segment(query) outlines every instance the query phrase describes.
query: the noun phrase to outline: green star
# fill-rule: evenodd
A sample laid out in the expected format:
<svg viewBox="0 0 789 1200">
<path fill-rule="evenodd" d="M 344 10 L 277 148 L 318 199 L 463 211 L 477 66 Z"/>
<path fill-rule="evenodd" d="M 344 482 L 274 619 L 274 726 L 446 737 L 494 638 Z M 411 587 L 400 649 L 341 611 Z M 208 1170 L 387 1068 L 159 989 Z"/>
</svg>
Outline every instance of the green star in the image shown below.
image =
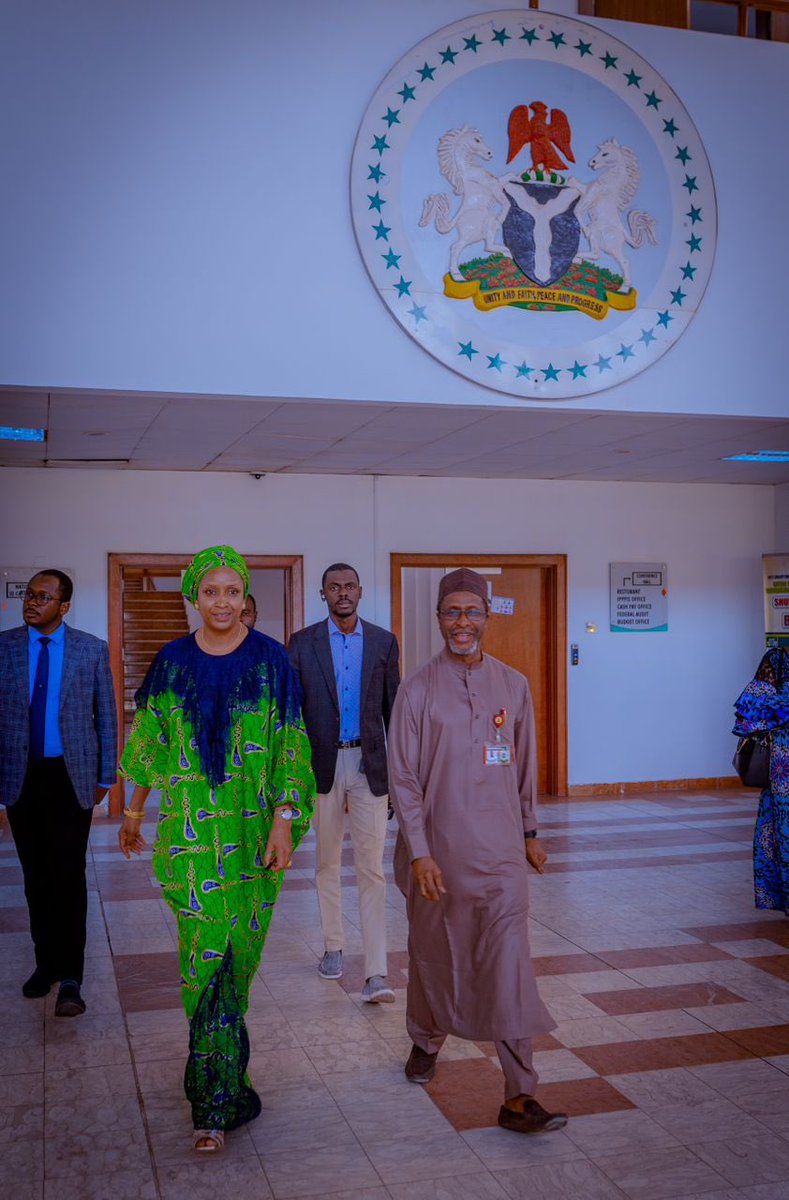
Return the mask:
<svg viewBox="0 0 789 1200">
<path fill-rule="evenodd" d="M 403 103 L 415 99 L 415 88 L 410 86 L 404 82 L 403 88 L 397 93 L 402 96 Z"/>
<path fill-rule="evenodd" d="M 500 30 L 494 30 L 492 40 L 497 42 L 503 46 L 507 40 L 511 40 L 510 35 L 507 34 L 505 26 Z"/>
<path fill-rule="evenodd" d="M 405 281 L 401 274 L 399 283 L 394 286 L 398 292 L 400 298 L 410 294 L 410 290 L 413 281 Z"/>
<path fill-rule="evenodd" d="M 703 221 L 701 207 L 697 208 L 692 205 L 690 211 L 685 215 L 690 219 L 692 224 Z"/>
<path fill-rule="evenodd" d="M 371 149 L 381 154 L 386 150 L 390 148 L 389 144 L 387 143 L 385 135 L 378 137 L 379 136 L 374 137 L 374 142 Z"/>
<path fill-rule="evenodd" d="M 502 360 L 498 352 L 493 356 L 487 355 L 489 361 L 489 365 L 488 369 L 497 369 L 500 373 L 503 366 L 507 365 L 506 361 Z"/>
<path fill-rule="evenodd" d="M 387 203 L 385 199 L 381 198 L 380 194 L 377 192 L 373 195 L 368 195 L 369 209 L 374 209 L 380 213 L 384 204 Z"/>
<path fill-rule="evenodd" d="M 544 376 L 544 381 L 556 381 L 562 370 L 555 368 L 550 361 L 548 367 L 542 369 Z"/>
<path fill-rule="evenodd" d="M 651 107 L 657 110 L 662 101 L 653 90 L 653 91 L 646 95 L 647 107 Z"/>
<path fill-rule="evenodd" d="M 687 175 L 685 177 L 685 181 L 682 186 L 686 188 L 690 194 L 699 189 L 696 181 L 696 177 L 691 177 Z"/>
<path fill-rule="evenodd" d="M 381 165 L 372 165 L 368 164 L 368 180 L 373 180 L 378 184 L 385 175 L 380 166 Z"/>
<path fill-rule="evenodd" d="M 387 254 L 382 255 L 387 265 L 387 270 L 391 268 L 398 269 L 401 255 L 397 255 L 390 249 Z"/>
<path fill-rule="evenodd" d="M 611 361 L 610 357 L 604 357 L 600 354 L 597 361 L 594 365 L 596 366 L 601 374 L 605 370 L 611 370 Z"/>
<path fill-rule="evenodd" d="M 386 227 L 381 220 L 378 225 L 370 227 L 376 232 L 376 240 L 383 239 L 388 241 L 388 236 L 391 230 L 391 227 Z"/>
<path fill-rule="evenodd" d="M 409 311 L 409 315 L 412 315 L 415 319 L 418 327 L 420 321 L 428 319 L 426 315 L 426 307 L 414 304 Z"/>
<path fill-rule="evenodd" d="M 687 295 L 682 290 L 678 288 L 677 290 L 671 292 L 671 297 L 672 303 L 676 304 L 681 306 L 683 302 Z"/>
<path fill-rule="evenodd" d="M 440 52 L 442 61 L 443 64 L 449 63 L 453 65 L 456 58 L 459 52 L 453 51 L 449 45 L 444 51 Z"/>
<path fill-rule="evenodd" d="M 632 68 L 626 76 L 628 87 L 633 86 L 640 88 L 642 76 L 638 75 Z"/>
<path fill-rule="evenodd" d="M 682 269 L 682 275 L 683 279 L 689 279 L 692 281 L 698 268 L 691 265 L 688 261 Z"/>
<path fill-rule="evenodd" d="M 634 353 L 632 345 L 621 344 L 620 349 L 616 355 L 622 357 L 623 361 L 627 360 L 630 357 L 634 357 Z"/>
<path fill-rule="evenodd" d="M 664 132 L 668 134 L 673 138 L 679 129 L 672 118 L 668 120 L 664 120 Z"/>
<path fill-rule="evenodd" d="M 473 34 L 471 38 L 464 38 L 464 51 L 470 50 L 476 53 L 479 47 L 482 43 L 475 37 L 477 36 Z"/>
<path fill-rule="evenodd" d="M 566 44 L 564 34 L 552 31 L 548 40 L 553 44 L 557 50 L 561 45 Z"/>
<path fill-rule="evenodd" d="M 688 160 L 692 158 L 688 151 L 688 147 L 680 147 L 677 151 L 675 158 L 681 161 L 683 166 L 687 164 Z"/>
<path fill-rule="evenodd" d="M 460 347 L 459 356 L 466 356 L 471 362 L 474 355 L 479 353 L 473 346 L 472 342 L 470 341 L 466 343 L 457 343 Z"/>
<path fill-rule="evenodd" d="M 702 241 L 701 237 L 691 235 L 690 239 L 685 242 L 690 248 L 691 253 L 701 251 Z"/>
<path fill-rule="evenodd" d="M 607 50 L 605 55 L 600 57 L 600 59 L 604 64 L 606 70 L 617 67 L 618 58 L 610 54 Z"/>
<path fill-rule="evenodd" d="M 421 77 L 422 82 L 429 80 L 433 80 L 436 68 L 431 66 L 426 61 L 422 68 L 418 68 L 418 72 Z"/>
<path fill-rule="evenodd" d="M 666 328 L 668 328 L 669 323 L 673 320 L 673 316 L 667 310 L 663 312 L 659 312 L 658 317 L 658 323 Z"/>
<path fill-rule="evenodd" d="M 592 44 L 583 42 L 580 38 L 579 41 L 574 47 L 579 53 L 582 59 L 586 54 L 591 55 L 592 51 Z"/>
<path fill-rule="evenodd" d="M 643 342 L 646 347 L 649 343 L 656 340 L 655 336 L 651 329 L 643 329 L 639 340 Z"/>
<path fill-rule="evenodd" d="M 587 365 L 580 365 L 576 359 L 574 365 L 570 369 L 572 376 L 575 381 L 579 376 L 585 378 L 586 376 Z"/>
<path fill-rule="evenodd" d="M 389 128 L 394 124 L 399 122 L 399 110 L 392 110 L 391 108 L 387 108 L 387 112 L 382 119 L 386 121 Z"/>
<path fill-rule="evenodd" d="M 524 377 L 528 378 L 534 369 L 524 361 L 520 365 L 515 368 L 518 377 Z"/>
<path fill-rule="evenodd" d="M 523 31 L 520 40 L 526 40 L 531 45 L 535 41 L 540 39 L 535 29 L 530 29 L 528 30 L 524 27 L 522 27 Z"/>
</svg>

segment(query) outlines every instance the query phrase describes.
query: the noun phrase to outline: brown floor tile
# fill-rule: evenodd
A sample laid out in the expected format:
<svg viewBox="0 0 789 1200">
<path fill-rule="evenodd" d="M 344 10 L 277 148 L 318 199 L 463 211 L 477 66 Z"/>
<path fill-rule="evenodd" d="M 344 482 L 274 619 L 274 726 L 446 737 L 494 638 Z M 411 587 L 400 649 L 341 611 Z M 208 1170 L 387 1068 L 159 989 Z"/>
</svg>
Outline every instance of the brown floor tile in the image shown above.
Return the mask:
<svg viewBox="0 0 789 1200">
<path fill-rule="evenodd" d="M 728 953 L 714 946 L 699 942 L 662 947 L 657 949 L 632 949 L 597 952 L 597 956 L 610 966 L 622 970 L 641 967 L 674 965 L 680 963 L 716 961 L 734 957 Z"/>
<path fill-rule="evenodd" d="M 689 984 L 627 989 L 604 992 L 584 993 L 585 997 L 609 1015 L 649 1012 L 743 1002 L 744 998 L 714 982 L 698 982 Z"/>
<path fill-rule="evenodd" d="M 496 1125 L 498 1112 L 504 1098 L 504 1078 L 502 1072 L 487 1058 L 468 1059 L 443 1062 L 439 1059 L 435 1077 L 426 1087 L 428 1094 L 443 1114 L 458 1131 Z"/>
<path fill-rule="evenodd" d="M 789 1054 L 789 1024 L 727 1031 L 725 1037 L 746 1049 L 755 1057 L 764 1057 Z"/>
<path fill-rule="evenodd" d="M 744 960 L 751 966 L 756 967 L 782 980 L 789 980 L 789 955 L 776 955 L 774 956 L 763 956 L 751 958 Z"/>
<path fill-rule="evenodd" d="M 574 862 L 548 863 L 545 872 L 551 874 L 581 871 L 606 871 L 675 866 L 697 865 L 718 862 L 749 859 L 753 856 L 751 850 L 733 850 L 704 853 L 700 852 L 693 854 L 649 856 L 629 858 L 614 862 L 600 860 L 589 862 L 578 861 Z"/>
<path fill-rule="evenodd" d="M 789 947 L 789 921 L 784 918 L 772 918 L 733 924 L 713 925 L 683 929 L 683 932 L 707 942 L 721 942 L 748 939 L 762 938 L 774 941 L 783 946 Z"/>
<path fill-rule="evenodd" d="M 9 907 L 7 908 L 0 908 L 0 934 L 10 933 L 25 932 L 29 932 L 29 922 L 28 911 L 26 907 Z"/>
<path fill-rule="evenodd" d="M 364 964 L 364 955 L 351 955 L 343 953 L 343 974 L 337 982 L 347 993 L 356 993 L 361 991 L 365 983 Z M 408 951 L 389 951 L 387 955 L 388 973 L 387 981 L 391 987 L 402 987 L 404 983 L 404 977 L 402 971 L 408 969 Z"/>
<path fill-rule="evenodd" d="M 716 1062 L 739 1060 L 757 1056 L 761 1051 L 751 1050 L 745 1045 L 734 1041 L 729 1034 L 710 1033 L 677 1037 L 614 1043 L 584 1047 L 573 1047 L 573 1053 L 599 1074 L 603 1076 L 700 1065 Z M 768 1030 L 738 1032 L 766 1033 Z M 771 1053 L 783 1053 L 783 1049 Z"/>
<path fill-rule="evenodd" d="M 587 953 L 536 957 L 532 959 L 537 977 L 589 972 L 604 969 L 605 965 L 594 955 Z"/>
<path fill-rule="evenodd" d="M 557 852 L 571 852 L 585 850 L 606 850 L 614 857 L 615 849 L 641 849 L 648 850 L 656 847 L 687 846 L 698 846 L 702 848 L 720 840 L 716 831 L 706 829 L 680 828 L 669 826 L 665 830 L 659 829 L 619 833 L 602 830 L 598 833 L 584 833 L 561 835 L 551 838 L 551 848 Z M 738 841 L 742 841 L 744 833 L 740 830 Z"/>
<path fill-rule="evenodd" d="M 21 867 L 15 866 L 10 867 L 3 865 L 2 874 L 2 886 L 22 885 L 23 881 L 23 875 Z"/>
<path fill-rule="evenodd" d="M 543 1107 L 553 1112 L 564 1112 L 573 1117 L 605 1112 L 633 1109 L 637 1106 L 606 1080 L 590 1078 L 538 1085 L 536 1096 Z"/>
<path fill-rule="evenodd" d="M 180 1008 L 181 1002 L 180 976 L 177 952 L 172 952 L 117 956 L 113 960 L 120 1001 L 125 1012 L 137 1012 L 161 1009 Z"/>
<path fill-rule="evenodd" d="M 289 890 L 292 891 L 314 889 L 314 881 L 302 878 L 288 878 L 286 875 L 282 888 L 283 891 Z"/>
<path fill-rule="evenodd" d="M 566 1049 L 563 1044 L 556 1039 L 551 1033 L 537 1035 L 533 1038 L 532 1045 L 534 1051 L 544 1051 L 556 1049 Z M 477 1040 L 473 1043 L 486 1055 L 492 1058 L 496 1058 L 496 1049 L 494 1041 L 481 1041 Z"/>
</svg>

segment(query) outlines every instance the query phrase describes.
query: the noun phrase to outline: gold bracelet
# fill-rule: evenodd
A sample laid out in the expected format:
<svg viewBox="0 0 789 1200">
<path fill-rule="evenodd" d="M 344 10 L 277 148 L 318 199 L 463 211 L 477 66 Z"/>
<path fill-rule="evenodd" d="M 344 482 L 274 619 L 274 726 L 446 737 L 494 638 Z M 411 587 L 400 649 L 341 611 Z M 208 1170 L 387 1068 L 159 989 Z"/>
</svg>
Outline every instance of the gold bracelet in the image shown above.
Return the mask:
<svg viewBox="0 0 789 1200">
<path fill-rule="evenodd" d="M 145 811 L 134 811 L 127 807 L 125 807 L 123 815 L 128 818 L 139 820 L 143 820 L 145 816 Z"/>
</svg>

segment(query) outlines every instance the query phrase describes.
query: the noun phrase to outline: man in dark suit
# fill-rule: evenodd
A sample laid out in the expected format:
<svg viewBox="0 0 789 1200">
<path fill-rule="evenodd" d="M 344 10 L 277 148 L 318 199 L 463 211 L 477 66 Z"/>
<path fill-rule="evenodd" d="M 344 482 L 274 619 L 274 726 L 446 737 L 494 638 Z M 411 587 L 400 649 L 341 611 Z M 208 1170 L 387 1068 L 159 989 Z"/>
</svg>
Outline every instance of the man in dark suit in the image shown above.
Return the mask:
<svg viewBox="0 0 789 1200">
<path fill-rule="evenodd" d="M 299 676 L 303 692 L 303 714 L 311 746 L 318 794 L 314 820 L 317 838 L 316 883 L 326 949 L 318 968 L 320 976 L 334 980 L 342 975 L 343 930 L 341 896 L 341 857 L 345 813 L 347 809 L 357 877 L 366 980 L 361 998 L 374 1003 L 394 1001 L 394 992 L 386 983 L 385 884 L 383 857 L 388 809 L 388 779 L 386 753 L 386 732 L 399 680 L 399 653 L 395 637 L 388 631 L 360 619 L 356 611 L 363 592 L 356 569 L 345 563 L 334 563 L 323 574 L 321 594 L 329 609 L 329 618 L 293 634 L 288 647 L 291 661 Z"/>
<path fill-rule="evenodd" d="M 86 1011 L 81 994 L 87 916 L 86 854 L 93 810 L 117 777 L 117 720 L 107 643 L 91 635 L 65 626 L 62 619 L 69 610 L 73 586 L 67 574 L 49 568 L 31 578 L 23 599 L 23 626 L 0 634 L 0 804 L 5 805 L 22 867 L 37 967 L 21 989 L 27 999 L 48 995 L 53 982 L 60 981 L 55 1015 L 73 1017 Z"/>
</svg>

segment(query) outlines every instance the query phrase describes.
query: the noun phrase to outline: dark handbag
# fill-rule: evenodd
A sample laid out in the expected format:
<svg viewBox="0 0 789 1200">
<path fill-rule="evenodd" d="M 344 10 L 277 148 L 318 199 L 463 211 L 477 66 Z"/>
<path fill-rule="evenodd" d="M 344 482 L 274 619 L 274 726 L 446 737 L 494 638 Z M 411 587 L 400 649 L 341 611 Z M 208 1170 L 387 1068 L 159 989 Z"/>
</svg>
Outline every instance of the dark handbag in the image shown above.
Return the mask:
<svg viewBox="0 0 789 1200">
<path fill-rule="evenodd" d="M 740 738 L 733 758 L 732 763 L 741 781 L 745 786 L 763 789 L 768 787 L 770 782 L 770 733 L 759 735 L 752 735 Z"/>
</svg>

